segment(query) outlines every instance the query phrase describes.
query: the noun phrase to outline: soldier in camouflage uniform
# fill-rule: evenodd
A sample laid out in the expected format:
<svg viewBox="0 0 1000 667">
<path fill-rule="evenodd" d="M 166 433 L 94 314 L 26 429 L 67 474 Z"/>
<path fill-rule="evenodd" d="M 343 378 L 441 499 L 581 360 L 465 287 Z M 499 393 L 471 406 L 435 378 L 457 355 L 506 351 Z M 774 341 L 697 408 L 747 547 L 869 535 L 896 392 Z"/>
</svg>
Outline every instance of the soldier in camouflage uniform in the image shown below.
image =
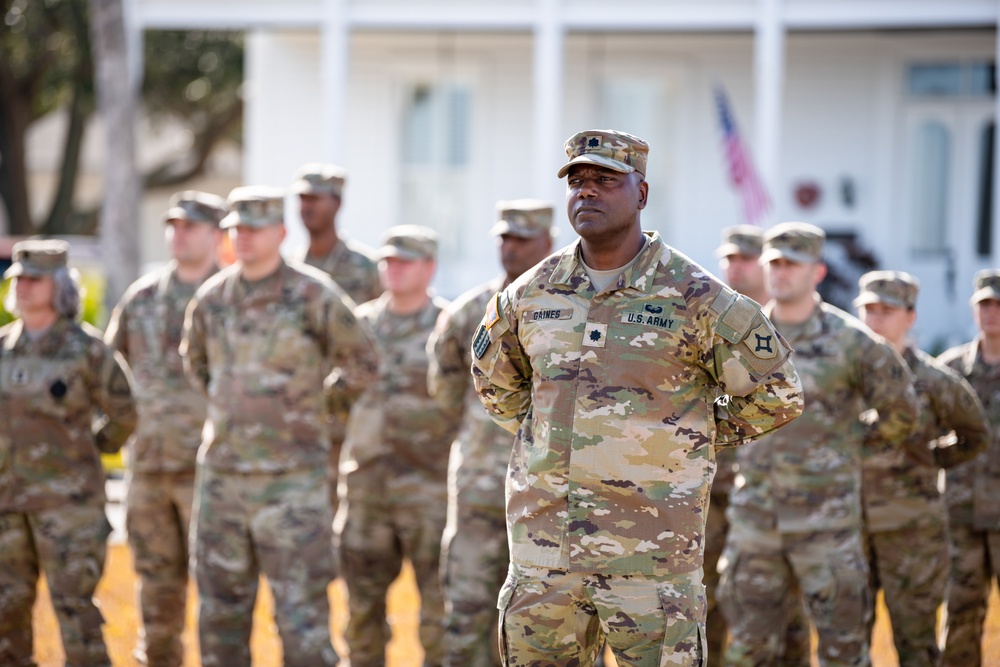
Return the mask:
<svg viewBox="0 0 1000 667">
<path fill-rule="evenodd" d="M 948 510 L 951 559 L 947 598 L 948 626 L 942 662 L 943 667 L 975 667 L 982 664 L 981 643 L 990 588 L 1000 575 L 1000 270 L 987 270 L 976 273 L 971 301 L 978 335 L 972 342 L 950 349 L 938 358 L 964 377 L 977 392 L 992 426 L 992 436 L 986 451 L 973 460 L 950 469 L 947 473 L 945 499 Z"/>
<path fill-rule="evenodd" d="M 429 390 L 445 406 L 462 405 L 462 427 L 451 449 L 448 486 L 448 520 L 442 543 L 442 574 L 446 603 L 446 624 L 444 640 L 444 664 L 450 667 L 488 667 L 499 664 L 496 637 L 497 620 L 496 601 L 509 566 L 503 488 L 513 440 L 511 434 L 494 423 L 480 405 L 469 371 L 469 345 L 489 299 L 524 272 L 545 258 L 552 250 L 554 208 L 551 203 L 528 199 L 497 202 L 498 221 L 491 231 L 497 237 L 504 274 L 460 296 L 442 313 L 427 346 L 430 355 Z"/>
<path fill-rule="evenodd" d="M 300 216 L 310 237 L 309 247 L 300 260 L 325 272 L 351 297 L 356 305 L 378 298 L 382 291 L 377 268 L 368 248 L 340 234 L 336 225 L 336 217 L 340 209 L 347 175 L 346 170 L 333 164 L 309 163 L 300 168 L 291 187 L 292 192 L 298 195 Z M 337 481 L 338 467 L 347 419 L 336 406 L 332 406 L 329 418 L 330 447 L 328 471 L 332 512 L 336 514 L 338 502 Z"/>
<path fill-rule="evenodd" d="M 13 264 L 3 277 L 15 277 L 5 306 L 19 318 L 0 329 L 0 401 L 4 412 L 0 427 L 0 666 L 19 667 L 32 666 L 32 612 L 39 576 L 44 571 L 60 630 L 67 665 L 78 667 L 111 666 L 102 634 L 102 614 L 92 599 L 104 566 L 110 525 L 105 514 L 105 479 L 99 455 L 119 451 L 133 431 L 137 419 L 125 362 L 101 340 L 100 332 L 77 321 L 81 297 L 75 273 L 67 265 L 68 245 L 61 241 L 28 240 L 14 245 Z"/>
<path fill-rule="evenodd" d="M 722 664 L 728 630 L 724 616 L 718 607 L 716 594 L 719 580 L 717 565 L 725 544 L 729 526 L 725 513 L 728 506 L 728 498 L 736 473 L 736 449 L 731 447 L 719 447 L 716 452 L 717 470 L 711 487 L 711 499 L 706 526 L 704 577 L 708 604 L 707 625 L 707 639 L 709 650 L 708 667 L 717 667 Z M 766 289 L 763 268 L 759 262 L 763 243 L 763 230 L 753 225 L 736 225 L 723 229 L 723 244 L 714 252 L 718 257 L 724 280 L 729 287 L 760 304 L 765 304 L 769 299 Z M 810 663 L 810 645 L 809 626 L 801 606 L 790 620 L 780 664 L 786 667 L 808 667 Z"/>
<path fill-rule="evenodd" d="M 910 438 L 916 445 L 904 451 L 877 437 L 866 438 L 863 447 L 863 500 L 866 546 L 871 572 L 871 591 L 873 600 L 879 589 L 883 589 L 900 664 L 909 667 L 938 667 L 940 656 L 935 629 L 937 611 L 944 598 L 948 567 L 947 522 L 945 506 L 937 484 L 939 468 L 949 468 L 970 459 L 985 448 L 989 438 L 989 426 L 976 394 L 963 378 L 907 341 L 907 335 L 916 320 L 915 307 L 920 284 L 910 274 L 893 271 L 875 271 L 864 274 L 859 281 L 860 293 L 854 302 L 861 320 L 903 356 L 912 374 L 919 404 L 918 423 Z"/>
<path fill-rule="evenodd" d="M 329 446 L 323 393 L 324 379 L 336 374 L 348 401 L 374 380 L 377 368 L 376 352 L 368 329 L 353 316 L 350 299 L 325 274 L 309 267 L 285 264 L 278 251 L 283 235 L 283 191 L 261 186 L 235 189 L 229 196 L 230 213 L 221 226 L 232 230 L 238 263 L 217 273 L 200 287 L 187 311 L 181 351 L 188 378 L 207 393 L 208 410 L 198 462 L 192 541 L 192 565 L 199 591 L 199 640 L 204 667 L 250 666 L 250 634 L 259 573 L 267 575 L 274 597 L 275 618 L 282 641 L 285 666 L 330 665 L 338 661 L 330 641 L 327 585 L 333 576 L 332 525 L 326 470 Z"/>
<path fill-rule="evenodd" d="M 128 450 L 127 532 L 139 580 L 136 584 L 142 627 L 134 655 L 142 665 L 178 667 L 184 662 L 181 635 L 184 629 L 188 572 L 188 533 L 193 499 L 196 456 L 206 412 L 204 397 L 185 377 L 179 350 L 186 308 L 200 283 L 217 271 L 216 252 L 221 233 L 218 226 L 226 211 L 225 200 L 213 195 L 192 190 L 174 194 L 164 218 L 172 262 L 134 282 L 113 311 L 104 341 L 123 355 L 132 370 L 140 423 Z"/>
<path fill-rule="evenodd" d="M 917 406 L 909 373 L 901 357 L 855 318 L 820 301 L 815 289 L 826 273 L 821 254 L 826 236 L 820 228 L 802 223 L 784 223 L 766 231 L 762 258 L 772 299 L 764 310 L 795 350 L 793 359 L 804 385 L 805 413 L 787 428 L 738 451 L 739 478 L 732 490 L 728 512 L 730 531 L 721 561 L 720 603 L 733 633 L 724 664 L 734 667 L 774 664 L 781 651 L 788 617 L 802 596 L 819 637 L 819 661 L 825 667 L 860 667 L 870 665 L 868 622 L 872 607 L 862 535 L 861 488 L 861 447 L 866 428 L 898 448 L 916 419 Z"/>
<path fill-rule="evenodd" d="M 427 227 L 403 224 L 385 231 L 378 268 L 387 291 L 378 299 L 359 306 L 356 314 L 373 329 L 380 357 L 379 377 L 365 392 L 351 411 L 340 471 L 341 506 L 336 520 L 343 572 L 348 591 L 350 616 L 345 635 L 353 667 L 385 666 L 385 648 L 389 638 L 386 614 L 386 593 L 400 572 L 404 557 L 411 562 L 421 597 L 419 636 L 425 652 L 424 665 L 441 666 L 444 605 L 439 573 L 441 539 L 446 520 L 448 451 L 457 429 L 461 402 L 442 407 L 429 395 L 427 341 L 446 302 L 428 290 L 436 267 L 437 235 Z"/>
<path fill-rule="evenodd" d="M 710 486 L 715 470 L 714 445 L 739 445 L 781 426 L 801 413 L 800 387 L 787 348 L 755 303 L 735 293 L 652 232 L 643 233 L 639 216 L 647 201 L 646 167 L 648 147 L 642 139 L 614 130 L 591 130 L 574 135 L 566 143 L 567 212 L 579 240 L 528 271 L 491 299 L 473 341 L 473 375 L 478 395 L 499 425 L 517 434 L 507 476 L 506 505 L 512 563 L 500 597 L 502 650 L 508 665 L 591 665 L 605 638 L 620 666 L 703 665 L 706 659 L 705 632 L 706 603 L 702 581 L 703 547 Z"/>
</svg>

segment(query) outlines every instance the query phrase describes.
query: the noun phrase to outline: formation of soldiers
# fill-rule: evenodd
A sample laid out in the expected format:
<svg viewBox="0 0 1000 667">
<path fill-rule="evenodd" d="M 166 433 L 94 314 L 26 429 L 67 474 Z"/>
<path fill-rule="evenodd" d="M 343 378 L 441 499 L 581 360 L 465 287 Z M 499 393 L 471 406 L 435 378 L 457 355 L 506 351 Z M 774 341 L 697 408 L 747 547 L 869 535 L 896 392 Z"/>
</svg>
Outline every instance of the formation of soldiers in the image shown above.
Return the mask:
<svg viewBox="0 0 1000 667">
<path fill-rule="evenodd" d="M 260 574 L 269 579 L 285 665 L 333 665 L 339 661 L 330 641 L 327 585 L 342 575 L 350 597 L 346 638 L 353 667 L 384 666 L 389 633 L 385 594 L 408 559 L 421 594 L 420 636 L 426 666 L 593 665 L 607 644 L 621 665 L 809 665 L 811 628 L 817 633 L 821 666 L 868 666 L 875 594 L 883 590 L 901 666 L 978 666 L 988 591 L 1000 572 L 1000 347 L 1000 270 L 977 273 L 971 301 L 979 336 L 935 360 L 909 343 L 919 284 L 902 271 L 874 271 L 860 278 L 856 317 L 822 302 L 816 290 L 825 275 L 823 230 L 804 223 L 728 228 L 718 252 L 723 282 L 639 224 L 649 193 L 646 142 L 615 130 L 589 130 L 566 142 L 567 215 L 580 239 L 553 255 L 555 206 L 532 198 L 498 202 L 494 229 L 503 274 L 448 303 L 429 289 L 437 266 L 438 236 L 425 226 L 392 226 L 373 252 L 348 239 L 336 227 L 347 174 L 336 165 L 305 164 L 290 188 L 238 187 L 226 199 L 192 190 L 175 194 L 163 218 L 171 262 L 133 283 L 115 308 L 105 334 L 79 323 L 79 287 L 62 241 L 28 240 L 16 245 L 7 306 L 18 318 L 0 332 L 0 665 L 32 665 L 31 609 L 40 572 L 48 579 L 69 665 L 109 665 L 93 593 L 103 570 L 108 527 L 99 452 L 116 452 L 128 441 L 127 531 L 135 563 L 142 628 L 134 654 L 141 665 L 180 666 L 188 575 L 198 586 L 198 628 L 202 665 L 249 666 L 252 613 Z M 311 243 L 303 256 L 288 261 L 280 255 L 287 192 L 294 194 Z M 238 261 L 220 268 L 217 247 L 228 232 Z M 947 641 L 939 642 L 935 614 L 947 601 Z"/>
</svg>

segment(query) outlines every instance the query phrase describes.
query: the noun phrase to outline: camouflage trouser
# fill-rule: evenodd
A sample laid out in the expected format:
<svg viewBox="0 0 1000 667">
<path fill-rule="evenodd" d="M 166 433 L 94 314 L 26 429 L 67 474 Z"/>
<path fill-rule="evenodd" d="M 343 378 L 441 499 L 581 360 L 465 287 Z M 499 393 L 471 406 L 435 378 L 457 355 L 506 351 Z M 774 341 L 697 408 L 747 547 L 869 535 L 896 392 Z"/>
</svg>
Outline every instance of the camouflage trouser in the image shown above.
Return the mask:
<svg viewBox="0 0 1000 667">
<path fill-rule="evenodd" d="M 267 578 L 274 596 L 275 619 L 283 646 L 284 666 L 336 665 L 337 658 L 330 641 L 327 587 L 333 576 L 331 540 L 332 532 L 326 470 L 320 469 L 274 473 L 244 474 L 199 468 L 192 531 L 192 564 L 199 590 L 199 639 L 203 667 L 249 667 L 253 609 L 261 571 Z"/>
<path fill-rule="evenodd" d="M 720 667 L 722 663 L 722 655 L 726 644 L 728 629 L 723 615 L 717 604 L 716 596 L 719 580 L 717 566 L 724 547 L 729 526 L 725 511 L 728 505 L 727 496 L 713 492 L 707 516 L 704 553 L 704 582 L 706 590 L 707 610 L 707 619 L 706 623 L 708 654 L 707 667 Z"/>
<path fill-rule="evenodd" d="M 461 505 L 460 500 L 451 511 L 442 544 L 442 575 L 446 604 L 446 613 L 444 643 L 444 664 L 449 667 L 488 667 L 500 665 L 498 646 L 496 641 L 498 617 L 496 601 L 507 573 L 509 560 L 504 507 L 493 508 Z"/>
<path fill-rule="evenodd" d="M 871 571 L 870 588 L 873 600 L 880 587 L 884 592 L 885 603 L 889 612 L 894 640 L 900 664 L 909 667 L 938 667 L 940 658 L 935 629 L 937 610 L 944 598 L 948 567 L 947 529 L 942 523 L 929 527 L 874 533 L 867 536 L 868 552 Z M 869 625 L 870 631 L 874 628 L 874 617 Z"/>
<path fill-rule="evenodd" d="M 975 667 L 981 664 L 981 643 L 990 587 L 1000 574 L 1000 532 L 977 530 L 966 524 L 951 524 L 949 528 L 951 547 L 951 562 L 947 590 L 948 628 L 942 663 L 943 667 Z"/>
<path fill-rule="evenodd" d="M 105 563 L 107 538 L 111 530 L 102 503 L 78 504 L 69 504 L 56 508 L 23 513 L 0 513 L 0 665 L 14 667 L 34 665 L 32 658 L 32 612 L 40 569 L 45 573 L 55 613 L 58 620 L 67 665 L 74 667 L 111 666 L 102 634 L 103 619 L 93 597 Z"/>
<path fill-rule="evenodd" d="M 718 605 L 717 592 L 719 582 L 718 563 L 724 548 L 729 528 L 728 520 L 725 513 L 728 502 L 726 496 L 712 495 L 707 519 L 704 558 L 704 577 L 708 607 L 707 623 L 708 667 L 722 667 L 728 630 L 724 615 Z M 811 647 L 810 629 L 803 605 L 798 603 L 794 608 L 786 630 L 785 639 L 780 657 L 775 664 L 781 667 L 810 667 Z"/>
<path fill-rule="evenodd" d="M 447 511 L 447 481 L 432 479 L 420 473 L 405 475 L 391 474 L 378 465 L 351 472 L 346 481 L 346 507 L 342 506 L 338 518 L 338 531 L 343 577 L 347 586 L 350 617 L 345 633 L 352 667 L 380 666 L 385 664 L 385 647 L 391 635 L 386 619 L 386 594 L 390 585 L 399 574 L 405 557 L 412 563 L 421 600 L 419 636 L 425 652 L 424 664 L 433 666 L 442 664 L 442 647 L 444 603 L 440 579 L 440 552 Z"/>
<path fill-rule="evenodd" d="M 512 563 L 498 603 L 501 614 L 500 649 L 504 656 L 504 664 L 513 667 L 544 665 L 548 667 L 591 667 L 606 640 L 620 667 L 665 667 L 669 665 L 701 667 L 706 657 L 705 632 L 706 605 L 701 571 L 665 576 L 583 574 L 547 568 L 521 566 Z"/>
<path fill-rule="evenodd" d="M 139 662 L 154 667 L 180 667 L 183 661 L 182 633 L 184 629 L 188 575 L 188 541 L 194 490 L 194 471 L 184 473 L 132 473 L 128 484 L 126 524 L 138 579 L 136 586 L 142 623 L 139 640 L 135 655 Z"/>
<path fill-rule="evenodd" d="M 819 662 L 824 667 L 870 667 L 868 623 L 873 608 L 868 587 L 868 569 L 860 533 L 856 531 L 831 531 L 786 535 L 750 533 L 731 529 L 724 556 L 725 566 L 721 574 L 719 601 L 729 623 L 732 636 L 723 663 L 730 667 L 756 667 L 776 664 L 782 650 L 787 622 L 800 600 L 796 587 L 800 590 L 808 612 L 819 636 Z"/>
</svg>

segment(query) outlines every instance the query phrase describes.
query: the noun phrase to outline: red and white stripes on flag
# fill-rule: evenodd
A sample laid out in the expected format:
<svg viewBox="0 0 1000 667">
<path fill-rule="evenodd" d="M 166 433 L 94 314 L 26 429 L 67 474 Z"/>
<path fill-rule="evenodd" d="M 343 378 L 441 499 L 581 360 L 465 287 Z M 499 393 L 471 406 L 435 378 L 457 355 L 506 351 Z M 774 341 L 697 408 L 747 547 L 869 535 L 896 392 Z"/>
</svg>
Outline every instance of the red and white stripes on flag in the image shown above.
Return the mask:
<svg viewBox="0 0 1000 667">
<path fill-rule="evenodd" d="M 727 96 L 721 87 L 717 87 L 713 90 L 723 136 L 723 148 L 730 179 L 740 198 L 744 223 L 760 226 L 771 208 L 771 202 L 768 192 L 755 167 L 750 153 L 743 140 L 731 111 Z"/>
</svg>

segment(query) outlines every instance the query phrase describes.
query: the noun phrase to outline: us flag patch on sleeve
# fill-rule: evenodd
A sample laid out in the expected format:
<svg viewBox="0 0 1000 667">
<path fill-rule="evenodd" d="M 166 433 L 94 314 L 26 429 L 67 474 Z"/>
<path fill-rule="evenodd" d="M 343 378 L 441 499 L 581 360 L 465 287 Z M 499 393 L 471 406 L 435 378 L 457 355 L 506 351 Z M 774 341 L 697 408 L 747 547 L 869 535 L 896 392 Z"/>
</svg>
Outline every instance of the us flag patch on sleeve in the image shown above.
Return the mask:
<svg viewBox="0 0 1000 667">
<path fill-rule="evenodd" d="M 498 292 L 488 303 L 484 321 L 484 325 L 487 330 L 491 329 L 500 319 L 500 293 Z"/>
</svg>

